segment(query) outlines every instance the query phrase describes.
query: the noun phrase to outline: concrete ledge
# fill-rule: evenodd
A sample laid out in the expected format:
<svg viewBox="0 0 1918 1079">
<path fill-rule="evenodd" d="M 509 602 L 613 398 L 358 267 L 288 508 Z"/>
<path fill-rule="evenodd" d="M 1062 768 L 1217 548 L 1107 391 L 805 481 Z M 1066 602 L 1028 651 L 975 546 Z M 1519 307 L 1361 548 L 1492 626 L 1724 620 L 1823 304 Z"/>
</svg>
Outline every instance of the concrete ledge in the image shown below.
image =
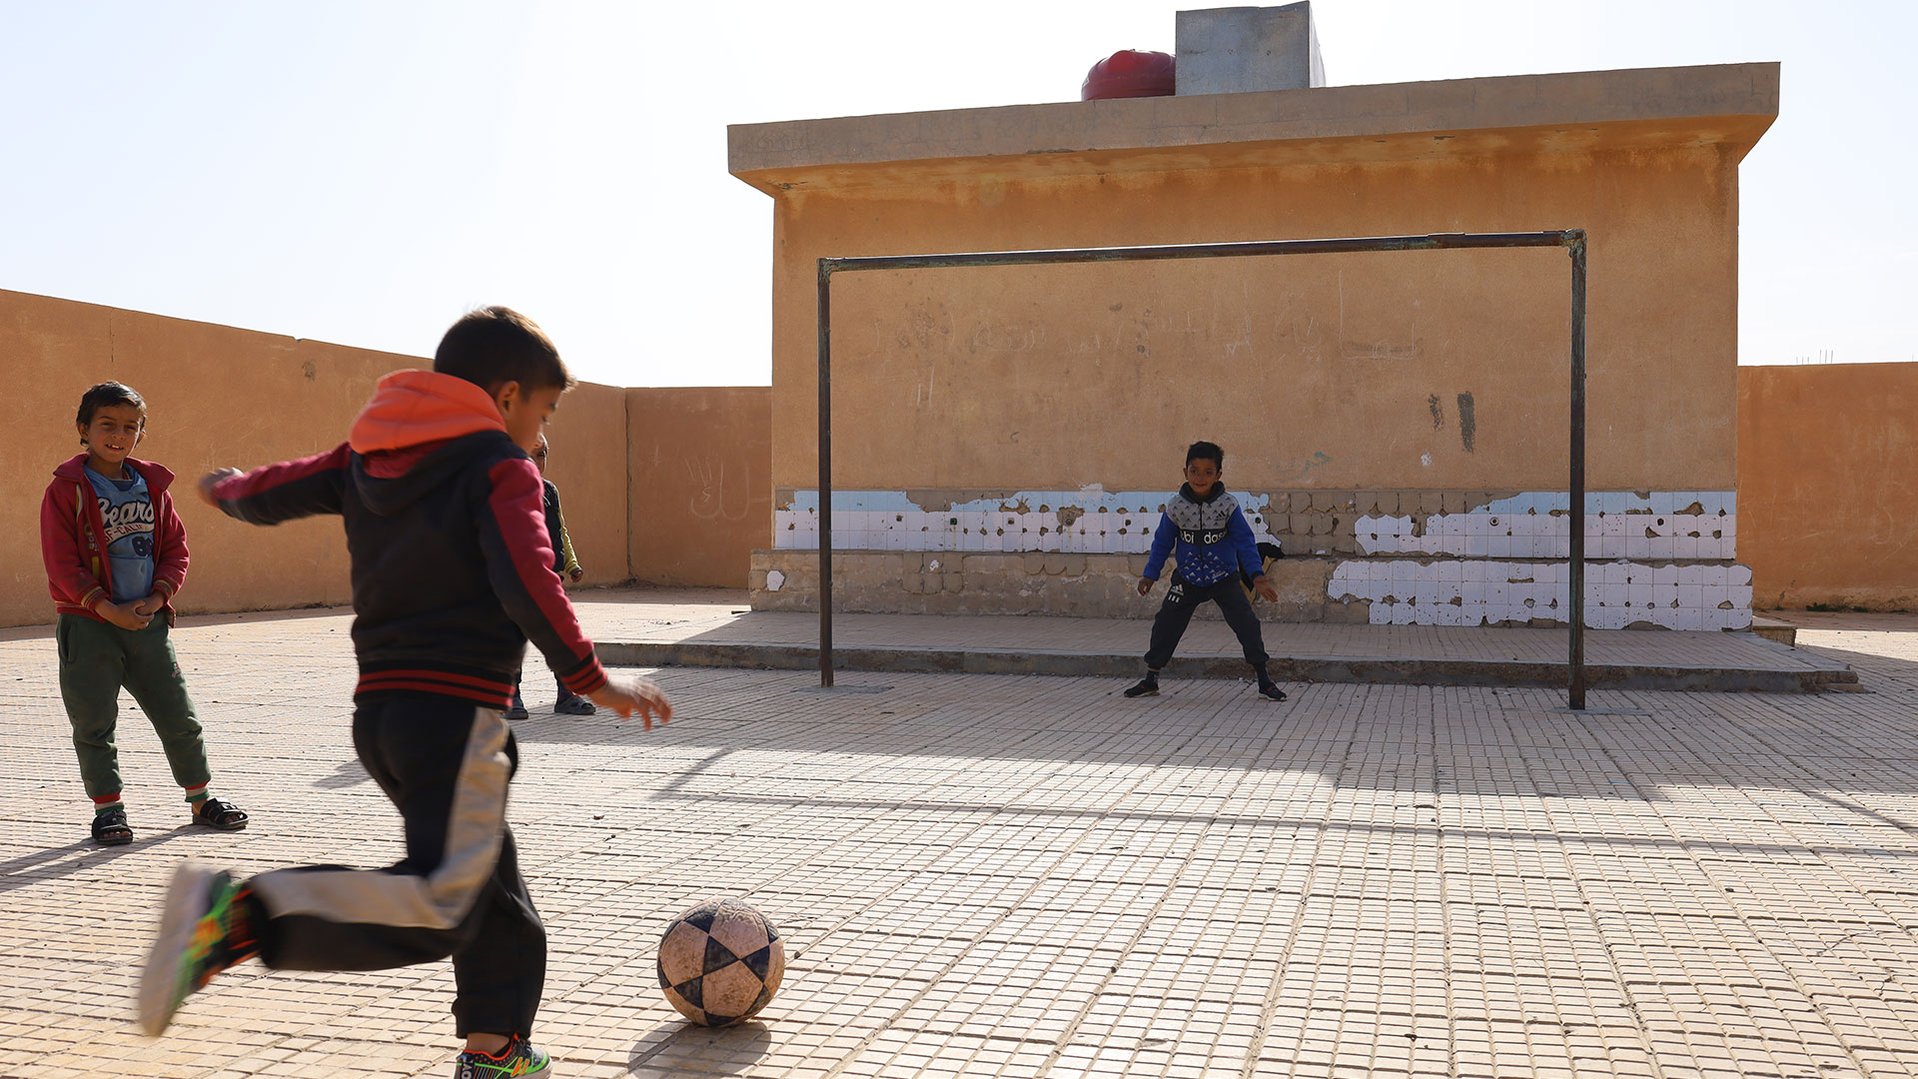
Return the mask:
<svg viewBox="0 0 1918 1079">
<path fill-rule="evenodd" d="M 1778 63 L 1751 63 L 1510 76 L 1392 84 L 1038 104 L 729 126 L 729 169 L 735 176 L 771 194 L 798 189 L 932 181 L 976 175 L 987 161 L 995 178 L 1191 168 L 1389 160 L 1485 153 L 1637 150 L 1677 144 L 1727 144 L 1742 158 L 1778 114 Z"/>
</svg>

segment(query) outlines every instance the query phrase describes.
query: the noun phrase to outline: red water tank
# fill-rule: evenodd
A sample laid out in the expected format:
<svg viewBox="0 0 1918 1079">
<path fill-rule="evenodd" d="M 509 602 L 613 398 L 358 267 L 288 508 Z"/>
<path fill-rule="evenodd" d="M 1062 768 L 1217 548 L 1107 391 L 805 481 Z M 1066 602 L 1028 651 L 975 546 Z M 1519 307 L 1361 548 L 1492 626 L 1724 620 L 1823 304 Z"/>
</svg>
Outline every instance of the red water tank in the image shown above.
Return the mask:
<svg viewBox="0 0 1918 1079">
<path fill-rule="evenodd" d="M 1082 100 L 1089 100 L 1172 95 L 1176 93 L 1175 58 L 1171 54 L 1155 51 L 1121 50 L 1093 65 L 1082 85 Z"/>
</svg>

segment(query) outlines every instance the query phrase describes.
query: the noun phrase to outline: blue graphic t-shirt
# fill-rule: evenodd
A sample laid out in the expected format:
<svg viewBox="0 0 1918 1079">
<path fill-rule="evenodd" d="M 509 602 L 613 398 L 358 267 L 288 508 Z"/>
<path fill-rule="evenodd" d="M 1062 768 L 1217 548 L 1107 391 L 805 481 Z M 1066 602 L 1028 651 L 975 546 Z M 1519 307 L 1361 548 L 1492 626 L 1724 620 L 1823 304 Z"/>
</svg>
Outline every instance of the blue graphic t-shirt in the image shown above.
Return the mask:
<svg viewBox="0 0 1918 1079">
<path fill-rule="evenodd" d="M 111 599 L 117 603 L 141 600 L 152 592 L 156 569 L 154 551 L 155 513 L 145 480 L 136 470 L 126 468 L 127 479 L 115 481 L 86 466 L 85 473 L 96 495 L 104 525 L 112 578 Z"/>
</svg>

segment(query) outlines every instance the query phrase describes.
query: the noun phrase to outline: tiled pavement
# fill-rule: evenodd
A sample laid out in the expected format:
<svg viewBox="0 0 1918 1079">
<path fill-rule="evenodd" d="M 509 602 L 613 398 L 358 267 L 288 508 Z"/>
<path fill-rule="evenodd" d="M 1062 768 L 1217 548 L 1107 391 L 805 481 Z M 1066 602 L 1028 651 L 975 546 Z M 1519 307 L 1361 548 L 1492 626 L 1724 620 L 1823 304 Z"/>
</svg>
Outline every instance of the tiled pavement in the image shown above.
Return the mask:
<svg viewBox="0 0 1918 1079">
<path fill-rule="evenodd" d="M 1799 642 L 1856 665 L 1865 693 L 1775 696 L 1595 691 L 1590 714 L 1567 715 L 1555 690 L 1297 685 L 1292 702 L 1273 706 L 1231 681 L 1176 683 L 1158 700 L 1125 701 L 1112 681 L 1024 676 L 849 674 L 829 693 L 805 673 L 664 670 L 681 715 L 665 730 L 543 714 L 537 690 L 511 816 L 553 943 L 540 1035 L 561 1075 L 1534 1076 L 1887 1076 L 1918 1072 L 1918 616 L 1809 615 Z M 371 974 L 283 974 L 242 967 L 191 1000 L 166 1038 L 147 1042 L 131 1030 L 129 988 L 167 873 L 189 852 L 252 871 L 312 859 L 382 865 L 397 852 L 396 818 L 351 758 L 345 723 L 351 675 L 344 615 L 303 613 L 185 621 L 175 637 L 210 734 L 218 788 L 255 812 L 254 829 L 236 836 L 188 833 L 149 728 L 130 710 L 122 731 L 136 844 L 110 853 L 90 849 L 45 630 L 0 632 L 0 682 L 13 690 L 0 730 L 15 791 L 0 813 L 0 1076 L 443 1076 L 451 1070 L 446 964 Z M 792 952 L 785 987 L 758 1023 L 718 1033 L 685 1027 L 654 988 L 650 959 L 660 930 L 676 911 L 717 892 L 746 895 L 782 927 Z M 584 614 L 600 636 L 661 613 L 644 594 L 585 593 Z"/>
</svg>

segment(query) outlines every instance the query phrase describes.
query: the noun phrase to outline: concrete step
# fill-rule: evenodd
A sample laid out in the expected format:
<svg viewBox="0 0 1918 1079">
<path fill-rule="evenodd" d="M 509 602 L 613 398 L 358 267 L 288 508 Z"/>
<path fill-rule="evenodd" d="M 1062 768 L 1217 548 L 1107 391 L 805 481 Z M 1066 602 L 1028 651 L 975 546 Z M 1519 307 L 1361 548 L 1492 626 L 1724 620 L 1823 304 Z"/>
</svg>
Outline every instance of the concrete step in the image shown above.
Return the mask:
<svg viewBox="0 0 1918 1079">
<path fill-rule="evenodd" d="M 1794 624 L 1776 618 L 1754 615 L 1751 632 L 1762 638 L 1795 647 L 1796 636 L 1798 627 Z"/>
<path fill-rule="evenodd" d="M 1427 655 L 1325 656 L 1274 654 L 1269 670 L 1280 682 L 1559 687 L 1567 682 L 1565 660 L 1478 658 Z M 835 670 L 922 673 L 1036 674 L 1136 679 L 1142 666 L 1137 652 L 964 647 L 865 643 L 835 647 Z M 1592 688 L 1679 691 L 1799 693 L 1852 689 L 1858 675 L 1844 664 L 1829 661 L 1796 665 L 1669 664 L 1638 662 L 1587 662 L 1587 685 Z M 614 666 L 674 666 L 817 670 L 820 652 L 814 644 L 683 639 L 599 643 L 601 661 Z M 1168 678 L 1247 678 L 1250 672 L 1242 658 L 1216 655 L 1173 659 L 1166 672 Z"/>
</svg>

